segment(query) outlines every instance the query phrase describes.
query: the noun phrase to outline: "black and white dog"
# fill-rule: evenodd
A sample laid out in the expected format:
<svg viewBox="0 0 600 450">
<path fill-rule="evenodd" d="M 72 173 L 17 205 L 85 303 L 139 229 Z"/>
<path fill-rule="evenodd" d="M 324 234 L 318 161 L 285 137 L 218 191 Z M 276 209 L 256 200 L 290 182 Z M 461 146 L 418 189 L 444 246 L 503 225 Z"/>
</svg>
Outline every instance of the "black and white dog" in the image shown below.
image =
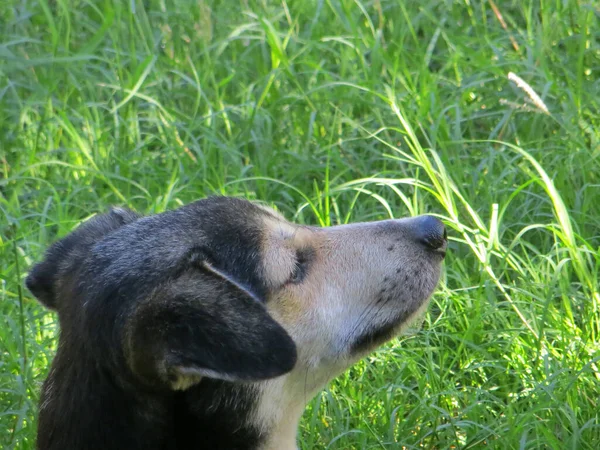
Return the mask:
<svg viewBox="0 0 600 450">
<path fill-rule="evenodd" d="M 49 249 L 44 260 L 33 268 L 25 283 L 42 303 L 58 312 L 61 330 L 57 353 L 41 394 L 37 443 L 39 450 L 296 449 L 297 426 L 306 404 L 329 380 L 393 336 L 424 311 L 437 284 L 447 242 L 444 224 L 430 216 L 322 228 L 294 225 L 269 208 L 236 198 L 213 197 L 158 215 L 142 217 L 128 210 L 116 209 L 88 221 Z"/>
</svg>

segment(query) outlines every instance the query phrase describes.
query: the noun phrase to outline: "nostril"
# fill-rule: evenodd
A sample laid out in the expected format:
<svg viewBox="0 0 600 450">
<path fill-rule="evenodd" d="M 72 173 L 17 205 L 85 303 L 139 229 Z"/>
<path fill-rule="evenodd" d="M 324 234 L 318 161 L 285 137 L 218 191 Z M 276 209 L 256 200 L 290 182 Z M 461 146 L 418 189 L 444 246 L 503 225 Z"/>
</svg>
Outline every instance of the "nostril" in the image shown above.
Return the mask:
<svg viewBox="0 0 600 450">
<path fill-rule="evenodd" d="M 446 228 L 440 220 L 432 216 L 422 216 L 417 226 L 417 237 L 419 241 L 432 250 L 441 250 L 445 249 L 447 241 L 447 233 Z"/>
</svg>

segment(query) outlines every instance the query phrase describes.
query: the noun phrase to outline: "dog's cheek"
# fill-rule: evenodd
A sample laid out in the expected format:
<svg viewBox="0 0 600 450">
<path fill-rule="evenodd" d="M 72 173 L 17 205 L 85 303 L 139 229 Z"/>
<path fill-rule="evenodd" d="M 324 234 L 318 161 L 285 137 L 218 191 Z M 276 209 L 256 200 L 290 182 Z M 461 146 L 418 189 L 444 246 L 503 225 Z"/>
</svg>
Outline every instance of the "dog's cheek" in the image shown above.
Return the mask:
<svg viewBox="0 0 600 450">
<path fill-rule="evenodd" d="M 291 330 L 297 327 L 302 320 L 302 318 L 311 307 L 306 303 L 310 303 L 310 299 L 306 298 L 301 299 L 292 293 L 284 291 L 273 298 L 273 296 L 267 303 L 267 310 L 272 317 L 285 328 Z M 304 303 L 300 300 L 304 300 Z"/>
<path fill-rule="evenodd" d="M 329 314 L 323 296 L 323 290 L 316 280 L 309 282 L 298 285 L 291 285 L 282 290 L 277 296 L 271 298 L 267 303 L 268 312 L 289 334 L 297 346 L 298 358 L 306 362 L 310 360 L 318 360 L 325 354 L 329 352 L 334 331 L 338 328 L 339 323 L 327 325 L 326 316 Z"/>
</svg>

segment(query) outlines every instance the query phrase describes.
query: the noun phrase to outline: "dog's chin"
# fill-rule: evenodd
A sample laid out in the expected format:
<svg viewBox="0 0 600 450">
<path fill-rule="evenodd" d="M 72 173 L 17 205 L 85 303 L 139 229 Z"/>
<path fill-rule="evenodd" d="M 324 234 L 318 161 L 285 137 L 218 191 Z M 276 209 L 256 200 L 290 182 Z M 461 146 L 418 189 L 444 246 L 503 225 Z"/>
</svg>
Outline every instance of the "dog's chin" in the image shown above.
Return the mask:
<svg viewBox="0 0 600 450">
<path fill-rule="evenodd" d="M 363 355 L 373 350 L 394 338 L 398 332 L 401 324 L 397 322 L 390 322 L 375 328 L 366 331 L 357 338 L 352 345 L 350 350 L 350 354 L 355 355 Z"/>
<path fill-rule="evenodd" d="M 385 322 L 365 331 L 354 340 L 349 352 L 352 356 L 362 356 L 374 350 L 378 347 L 388 342 L 400 334 L 408 332 L 410 334 L 410 329 L 418 329 L 422 324 L 425 317 L 422 310 L 426 308 L 428 302 L 425 302 L 417 312 L 408 318 L 404 316 L 393 319 Z"/>
</svg>

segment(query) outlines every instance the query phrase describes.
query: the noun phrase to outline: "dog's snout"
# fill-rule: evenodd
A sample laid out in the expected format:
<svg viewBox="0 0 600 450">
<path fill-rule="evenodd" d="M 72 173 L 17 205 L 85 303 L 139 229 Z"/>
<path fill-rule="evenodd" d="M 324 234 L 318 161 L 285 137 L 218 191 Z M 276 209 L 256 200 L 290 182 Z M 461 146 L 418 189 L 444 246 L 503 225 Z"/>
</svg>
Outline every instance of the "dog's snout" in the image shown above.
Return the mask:
<svg viewBox="0 0 600 450">
<path fill-rule="evenodd" d="M 434 250 L 444 252 L 447 244 L 447 233 L 445 225 L 438 219 L 432 216 L 426 215 L 418 218 L 415 227 L 415 233 L 417 240 L 428 248 Z"/>
</svg>

